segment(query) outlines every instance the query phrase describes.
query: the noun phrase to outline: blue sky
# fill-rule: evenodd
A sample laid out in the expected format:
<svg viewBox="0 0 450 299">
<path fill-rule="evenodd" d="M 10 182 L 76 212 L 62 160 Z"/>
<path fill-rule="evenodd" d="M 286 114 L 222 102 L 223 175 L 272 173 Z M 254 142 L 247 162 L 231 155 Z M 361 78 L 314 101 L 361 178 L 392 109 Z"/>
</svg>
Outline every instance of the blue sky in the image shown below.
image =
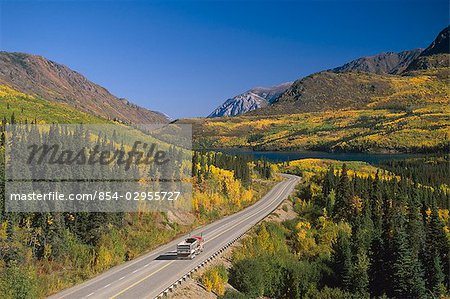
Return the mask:
<svg viewBox="0 0 450 299">
<path fill-rule="evenodd" d="M 1 1 L 0 49 L 38 54 L 68 66 L 108 89 L 117 96 L 126 98 L 144 107 L 164 112 L 173 118 L 205 116 L 226 99 L 256 86 L 268 86 L 294 80 L 317 71 L 334 67 L 358 57 L 371 55 L 384 51 L 397 51 L 427 46 L 449 22 L 449 5 L 447 0 L 402 1 L 390 0 L 329 1 L 310 0 L 306 1 L 81 1 Z"/>
</svg>

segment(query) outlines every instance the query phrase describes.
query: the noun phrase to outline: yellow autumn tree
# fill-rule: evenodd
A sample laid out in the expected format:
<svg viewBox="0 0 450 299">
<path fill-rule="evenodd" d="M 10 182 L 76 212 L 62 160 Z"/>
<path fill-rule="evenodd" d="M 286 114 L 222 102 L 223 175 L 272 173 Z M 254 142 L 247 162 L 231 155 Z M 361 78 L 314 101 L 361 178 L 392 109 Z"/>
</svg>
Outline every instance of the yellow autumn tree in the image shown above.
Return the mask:
<svg viewBox="0 0 450 299">
<path fill-rule="evenodd" d="M 306 221 L 301 221 L 296 225 L 297 235 L 297 252 L 299 256 L 306 257 L 310 257 L 315 255 L 317 245 L 314 236 L 314 232 L 312 228 L 310 223 Z"/>
<path fill-rule="evenodd" d="M 227 272 L 224 266 L 223 265 L 219 265 L 209 269 L 202 275 L 201 280 L 202 283 L 207 290 L 211 292 L 212 291 L 216 293 L 216 294 L 220 296 L 224 295 L 225 291 L 225 285 L 228 281 L 228 277 Z"/>
<path fill-rule="evenodd" d="M 210 276 L 204 275 L 202 278 L 202 283 L 207 291 L 210 292 L 212 291 L 212 286 L 213 286 L 212 282 L 209 277 Z"/>
<path fill-rule="evenodd" d="M 244 203 L 248 203 L 252 202 L 253 198 L 254 195 L 252 190 L 248 189 L 242 192 L 241 201 Z"/>
<path fill-rule="evenodd" d="M 319 217 L 316 235 L 316 239 L 318 243 L 317 254 L 326 258 L 330 258 L 333 251 L 332 247 L 334 243 L 335 243 L 340 232 L 343 232 L 350 236 L 351 232 L 351 228 L 349 224 L 345 222 L 341 222 L 337 223 L 333 222 L 328 216 L 325 209 L 323 216 Z"/>
<path fill-rule="evenodd" d="M 260 228 L 258 232 L 256 240 L 257 244 L 257 248 L 262 252 L 269 254 L 273 253 L 274 251 L 274 245 L 272 241 L 269 233 L 267 230 L 265 223 L 263 223 Z"/>
</svg>

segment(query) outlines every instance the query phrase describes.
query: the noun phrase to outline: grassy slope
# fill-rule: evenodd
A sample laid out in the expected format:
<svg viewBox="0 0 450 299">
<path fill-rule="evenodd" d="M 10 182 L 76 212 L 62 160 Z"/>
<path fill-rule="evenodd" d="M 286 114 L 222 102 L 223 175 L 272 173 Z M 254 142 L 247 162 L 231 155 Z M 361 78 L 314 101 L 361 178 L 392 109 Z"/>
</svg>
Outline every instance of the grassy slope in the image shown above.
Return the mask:
<svg viewBox="0 0 450 299">
<path fill-rule="evenodd" d="M 4 119 L 9 123 L 13 113 L 17 123 L 37 121 L 38 124 L 50 124 L 54 123 L 63 124 L 88 124 L 99 125 L 96 129 L 109 136 L 113 135 L 113 130 L 117 135 L 117 139 L 125 143 L 125 149 L 136 140 L 144 140 L 150 142 L 154 140 L 151 136 L 144 134 L 140 131 L 126 125 L 89 114 L 67 105 L 48 101 L 34 96 L 17 91 L 5 85 L 0 85 L 0 121 Z M 91 129 L 92 138 L 96 138 L 97 132 L 93 126 Z M 160 148 L 168 148 L 167 144 L 159 142 Z M 116 125 L 113 127 L 107 125 Z"/>
<path fill-rule="evenodd" d="M 450 133 L 450 100 L 448 96 L 450 92 L 447 79 L 448 69 L 429 70 L 410 76 L 386 76 L 382 79 L 388 83 L 391 90 L 388 94 L 375 97 L 363 108 L 356 110 L 339 110 L 270 115 L 248 115 L 230 118 L 198 119 L 183 120 L 180 122 L 190 122 L 194 124 L 194 144 L 198 147 L 216 148 L 225 147 L 249 147 L 261 150 L 308 150 L 382 152 L 402 152 L 443 149 L 447 146 Z"/>
<path fill-rule="evenodd" d="M 23 122 L 26 120 L 30 122 L 36 119 L 38 123 L 85 123 L 102 124 L 111 123 L 110 121 L 80 111 L 67 105 L 52 103 L 34 96 L 19 92 L 5 85 L 0 85 L 0 115 L 1 119 L 5 118 L 9 121 L 10 117 L 14 113 L 16 120 Z"/>
</svg>

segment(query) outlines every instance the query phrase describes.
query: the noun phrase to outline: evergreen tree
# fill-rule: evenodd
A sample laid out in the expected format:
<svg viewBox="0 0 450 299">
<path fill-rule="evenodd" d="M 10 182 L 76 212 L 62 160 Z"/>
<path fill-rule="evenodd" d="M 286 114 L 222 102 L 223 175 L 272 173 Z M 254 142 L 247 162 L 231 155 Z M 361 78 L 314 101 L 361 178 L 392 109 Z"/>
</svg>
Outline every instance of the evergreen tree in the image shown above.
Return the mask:
<svg viewBox="0 0 450 299">
<path fill-rule="evenodd" d="M 393 292 L 396 298 L 403 298 L 407 299 L 425 298 L 425 285 L 423 277 L 423 272 L 419 260 L 413 254 L 408 241 L 408 237 L 405 231 L 405 223 L 404 216 L 399 212 L 396 218 L 396 227 L 393 240 L 394 253 L 393 270 L 392 276 L 393 282 Z"/>
<path fill-rule="evenodd" d="M 427 220 L 427 230 L 425 246 L 423 251 L 422 258 L 425 271 L 426 285 L 428 289 L 436 295 L 442 291 L 443 283 L 445 283 L 446 276 L 445 269 L 445 265 L 443 265 L 443 261 L 448 263 L 448 243 L 443 229 L 443 225 L 439 218 L 437 209 L 433 209 L 432 213 Z"/>
<path fill-rule="evenodd" d="M 353 269 L 352 261 L 352 257 L 350 239 L 346 233 L 340 232 L 337 238 L 337 240 L 333 247 L 334 255 L 331 263 L 331 267 L 333 271 L 335 276 L 334 276 L 332 284 L 345 290 L 351 290 L 352 286 L 352 267 Z"/>
<path fill-rule="evenodd" d="M 370 194 L 369 199 L 371 206 L 371 213 L 372 219 L 375 229 L 381 230 L 382 226 L 382 195 L 381 191 L 379 175 L 379 171 L 377 170 L 376 174 L 371 186 Z"/>
<path fill-rule="evenodd" d="M 420 208 L 412 206 L 409 210 L 408 217 L 407 230 L 409 234 L 409 237 L 411 249 L 414 256 L 419 256 L 421 249 L 424 248 L 425 240 L 425 233 L 424 229 L 422 216 L 420 212 Z"/>
<path fill-rule="evenodd" d="M 348 221 L 352 218 L 353 211 L 352 202 L 353 196 L 350 182 L 348 177 L 347 172 L 346 164 L 344 163 L 342 168 L 340 177 L 336 192 L 336 201 L 334 207 L 334 218 L 339 221 L 339 220 Z"/>
<path fill-rule="evenodd" d="M 334 168 L 332 167 L 330 167 L 327 172 L 324 178 L 322 186 L 322 193 L 324 198 L 328 198 L 327 197 L 331 191 L 331 190 L 335 188 L 334 183 Z"/>
<path fill-rule="evenodd" d="M 431 257 L 432 258 L 431 263 L 427 264 L 425 275 L 426 281 L 426 287 L 428 291 L 429 291 L 437 298 L 444 294 L 445 289 L 444 282 L 445 276 L 442 270 L 442 265 L 440 260 L 439 255 L 436 254 Z"/>
<path fill-rule="evenodd" d="M 388 265 L 385 261 L 385 246 L 381 237 L 381 233 L 377 233 L 375 237 L 372 240 L 370 252 L 370 257 L 371 263 L 369 269 L 369 283 L 370 295 L 378 297 L 390 291 L 385 289 L 389 286 L 388 282 L 389 278 L 389 272 L 387 266 Z"/>
</svg>

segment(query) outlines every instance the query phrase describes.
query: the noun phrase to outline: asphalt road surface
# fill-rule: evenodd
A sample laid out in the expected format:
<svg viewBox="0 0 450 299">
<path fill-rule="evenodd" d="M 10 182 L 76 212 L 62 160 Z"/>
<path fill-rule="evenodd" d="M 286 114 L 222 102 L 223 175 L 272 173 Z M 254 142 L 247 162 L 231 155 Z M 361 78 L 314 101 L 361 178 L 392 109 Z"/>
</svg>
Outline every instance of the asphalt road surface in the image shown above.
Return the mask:
<svg viewBox="0 0 450 299">
<path fill-rule="evenodd" d="M 186 236 L 180 238 L 158 248 L 153 251 L 138 258 L 115 267 L 83 283 L 49 297 L 53 299 L 60 298 L 131 298 L 135 299 L 144 298 L 154 298 L 184 275 L 207 259 L 229 242 L 240 236 L 278 207 L 280 203 L 290 195 L 299 179 L 297 176 L 282 174 L 286 179 L 275 186 L 260 200 L 253 205 L 241 211 L 193 231 L 191 235 L 203 235 L 204 240 L 204 251 L 192 260 L 176 260 L 176 244 L 182 241 Z"/>
</svg>

